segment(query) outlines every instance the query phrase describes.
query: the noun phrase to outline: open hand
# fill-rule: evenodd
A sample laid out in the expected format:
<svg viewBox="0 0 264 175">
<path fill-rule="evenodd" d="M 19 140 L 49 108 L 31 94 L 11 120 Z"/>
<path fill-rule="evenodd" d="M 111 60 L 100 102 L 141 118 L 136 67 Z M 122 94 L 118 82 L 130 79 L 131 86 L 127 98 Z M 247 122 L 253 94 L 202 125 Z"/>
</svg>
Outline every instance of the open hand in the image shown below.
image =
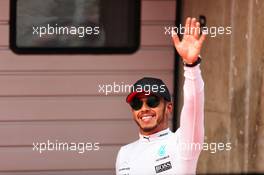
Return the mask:
<svg viewBox="0 0 264 175">
<path fill-rule="evenodd" d="M 179 38 L 175 32 L 173 31 L 172 37 L 174 42 L 175 47 L 179 54 L 182 58 L 184 62 L 190 64 L 194 63 L 197 59 L 200 53 L 203 41 L 205 40 L 205 34 L 202 34 L 200 37 L 200 23 L 195 20 L 197 19 L 188 17 L 186 20 L 184 34 L 182 41 L 179 40 Z"/>
</svg>

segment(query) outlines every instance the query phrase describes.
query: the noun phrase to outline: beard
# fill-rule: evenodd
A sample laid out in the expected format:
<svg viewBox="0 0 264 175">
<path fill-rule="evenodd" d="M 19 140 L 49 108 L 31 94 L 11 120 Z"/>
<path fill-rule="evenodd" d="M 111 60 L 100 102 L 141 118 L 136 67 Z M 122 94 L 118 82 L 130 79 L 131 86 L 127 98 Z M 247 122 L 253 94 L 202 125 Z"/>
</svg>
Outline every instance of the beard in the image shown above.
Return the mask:
<svg viewBox="0 0 264 175">
<path fill-rule="evenodd" d="M 162 112 L 162 113 L 159 118 L 156 114 L 155 112 L 155 114 L 157 118 L 156 123 L 154 125 L 150 126 L 142 126 L 138 120 L 135 120 L 135 121 L 142 131 L 146 132 L 150 132 L 153 131 L 165 122 L 165 113 L 166 105 L 164 105 Z"/>
</svg>

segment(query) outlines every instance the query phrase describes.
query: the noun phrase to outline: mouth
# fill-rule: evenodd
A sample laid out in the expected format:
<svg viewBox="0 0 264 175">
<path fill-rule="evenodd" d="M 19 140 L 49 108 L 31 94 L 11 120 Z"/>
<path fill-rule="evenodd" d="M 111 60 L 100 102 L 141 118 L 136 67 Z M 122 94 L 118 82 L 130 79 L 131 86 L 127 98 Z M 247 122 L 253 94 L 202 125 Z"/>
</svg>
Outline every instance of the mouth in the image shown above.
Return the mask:
<svg viewBox="0 0 264 175">
<path fill-rule="evenodd" d="M 140 117 L 140 120 L 144 122 L 150 122 L 154 117 L 155 119 L 155 115 L 151 114 L 153 115 L 147 114 L 149 115 L 144 115 Z"/>
</svg>

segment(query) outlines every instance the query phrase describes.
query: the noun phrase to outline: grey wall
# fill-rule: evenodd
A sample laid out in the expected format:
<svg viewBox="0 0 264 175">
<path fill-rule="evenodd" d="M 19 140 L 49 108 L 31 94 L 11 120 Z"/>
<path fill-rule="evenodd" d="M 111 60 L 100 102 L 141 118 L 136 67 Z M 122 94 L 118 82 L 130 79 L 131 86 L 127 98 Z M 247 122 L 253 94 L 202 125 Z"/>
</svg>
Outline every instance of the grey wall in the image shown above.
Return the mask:
<svg viewBox="0 0 264 175">
<path fill-rule="evenodd" d="M 173 25 L 175 20 L 176 0 L 142 0 L 142 15 L 141 24 L 142 28 L 141 45 L 139 51 L 132 55 L 48 55 L 16 55 L 9 50 L 8 45 L 9 0 L 0 0 L 0 7 L 0 172 L 15 174 L 94 174 L 113 174 L 116 155 L 120 146 L 138 138 L 137 128 L 132 119 L 129 108 L 125 101 L 126 94 L 114 94 L 106 96 L 98 92 L 98 84 L 109 84 L 115 82 L 131 84 L 143 76 L 155 76 L 163 79 L 172 91 L 173 81 L 174 50 L 170 37 L 164 36 L 164 25 Z M 58 140 L 64 142 L 100 142 L 101 150 L 79 154 L 75 152 L 47 152 L 40 154 L 32 151 L 32 142 L 47 142 L 48 139 L 53 141 Z"/>
<path fill-rule="evenodd" d="M 264 17 L 263 13 L 264 7 L 264 1 L 260 0 L 193 0 L 184 0 L 183 17 L 205 15 L 207 19 L 208 26 L 232 26 L 232 35 L 220 35 L 214 38 L 208 36 L 202 51 L 203 60 L 202 65 L 203 75 L 205 83 L 205 105 L 206 143 L 219 142 L 232 142 L 232 149 L 229 151 L 219 151 L 213 154 L 208 151 L 203 151 L 199 160 L 198 169 L 198 173 L 215 173 L 246 172 L 264 172 L 264 165 L 263 167 L 264 155 L 263 149 L 264 123 L 263 103 L 264 95 L 263 91 L 264 85 L 263 81 L 264 43 L 264 36 L 263 32 L 264 22 Z"/>
</svg>

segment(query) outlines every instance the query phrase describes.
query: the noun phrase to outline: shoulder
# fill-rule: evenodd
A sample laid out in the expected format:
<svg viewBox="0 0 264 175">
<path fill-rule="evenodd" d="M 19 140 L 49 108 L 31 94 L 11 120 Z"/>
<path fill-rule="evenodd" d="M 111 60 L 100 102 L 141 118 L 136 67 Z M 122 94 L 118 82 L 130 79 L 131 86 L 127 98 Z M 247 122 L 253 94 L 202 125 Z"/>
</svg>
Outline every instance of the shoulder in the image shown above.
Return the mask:
<svg viewBox="0 0 264 175">
<path fill-rule="evenodd" d="M 122 165 L 126 164 L 129 159 L 131 155 L 134 155 L 134 148 L 137 147 L 138 143 L 138 141 L 135 141 L 131 143 L 123 146 L 119 149 L 116 160 L 116 167 L 117 169 Z"/>
<path fill-rule="evenodd" d="M 119 149 L 119 153 L 117 154 L 121 155 L 124 155 L 129 154 L 136 148 L 138 144 L 138 140 L 136 141 L 135 141 L 123 146 Z"/>
</svg>

